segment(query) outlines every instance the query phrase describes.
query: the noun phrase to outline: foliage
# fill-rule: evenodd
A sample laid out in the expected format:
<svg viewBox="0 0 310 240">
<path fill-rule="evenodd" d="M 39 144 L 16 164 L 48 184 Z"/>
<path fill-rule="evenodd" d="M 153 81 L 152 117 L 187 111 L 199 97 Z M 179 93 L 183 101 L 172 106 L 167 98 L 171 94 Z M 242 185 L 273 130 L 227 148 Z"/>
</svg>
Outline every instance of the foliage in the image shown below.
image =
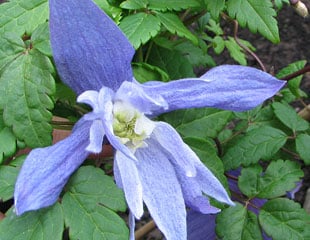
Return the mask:
<svg viewBox="0 0 310 240">
<path fill-rule="evenodd" d="M 286 198 L 286 193 L 294 189 L 303 176 L 302 167 L 310 164 L 310 136 L 309 123 L 298 115 L 292 104 L 309 96 L 299 88 L 302 80 L 301 75 L 290 80 L 286 88 L 272 100 L 250 111 L 238 113 L 213 109 L 194 109 L 177 111 L 158 117 L 174 126 L 186 142 L 228 189 L 227 181 L 237 181 L 238 189 L 231 189 L 234 200 L 239 203 L 234 207 L 224 208 L 217 218 L 217 235 L 223 239 L 263 239 L 262 232 L 275 239 L 289 238 L 296 239 L 309 239 L 310 218 L 298 203 Z M 97 4 L 111 16 L 119 25 L 137 51 L 133 63 L 135 77 L 142 82 L 153 80 L 167 81 L 179 78 L 194 77 L 197 69 L 216 66 L 212 53 L 220 55 L 227 51 L 238 64 L 247 65 L 248 49 L 255 50 L 254 46 L 223 28 L 223 21 L 227 25 L 234 21 L 255 34 L 259 34 L 275 44 L 280 41 L 276 17 L 278 10 L 289 1 L 221 0 L 217 1 L 205 0 L 132 0 L 120 1 L 96 0 Z M 0 173 L 0 202 L 12 199 L 15 180 L 24 157 L 17 156 L 20 149 L 47 146 L 52 144 L 52 129 L 72 126 L 70 122 L 52 122 L 52 117 L 56 115 L 74 121 L 86 111 L 84 106 L 76 105 L 72 99 L 72 92 L 61 83 L 55 70 L 49 41 L 47 0 L 11 0 L 0 5 Z M 109 174 L 111 167 L 108 159 L 100 159 L 99 163 L 91 160 L 86 162 L 71 178 L 61 196 L 61 201 L 49 208 L 27 213 L 21 217 L 16 217 L 12 208 L 5 213 L 6 217 L 0 221 L 0 239 L 62 239 L 65 228 L 69 231 L 69 239 L 88 239 L 89 235 L 96 239 L 128 239 L 128 229 L 120 213 L 127 209 L 122 191 L 118 189 Z M 302 60 L 289 65 L 277 74 L 280 79 L 303 68 L 306 62 Z M 229 174 L 223 174 L 237 169 L 241 172 L 238 181 Z M 256 206 L 252 199 L 265 199 L 265 204 Z M 248 207 L 253 205 L 258 211 L 253 211 Z M 94 167 L 97 163 L 101 168 Z"/>
</svg>

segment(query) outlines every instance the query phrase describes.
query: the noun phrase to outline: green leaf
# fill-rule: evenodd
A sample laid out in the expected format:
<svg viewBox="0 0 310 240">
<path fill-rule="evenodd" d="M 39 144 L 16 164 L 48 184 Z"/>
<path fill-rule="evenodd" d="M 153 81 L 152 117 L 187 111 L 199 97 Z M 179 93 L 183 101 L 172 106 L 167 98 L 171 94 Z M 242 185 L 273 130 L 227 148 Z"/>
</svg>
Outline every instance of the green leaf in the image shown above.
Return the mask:
<svg viewBox="0 0 310 240">
<path fill-rule="evenodd" d="M 227 180 L 225 176 L 224 175 L 224 168 L 223 164 L 221 160 L 217 155 L 217 152 L 215 147 L 213 143 L 207 139 L 203 139 L 191 137 L 185 137 L 184 139 L 185 143 L 189 145 L 194 152 L 196 153 L 199 158 L 208 168 L 220 181 L 223 185 L 227 187 Z"/>
<path fill-rule="evenodd" d="M 146 9 L 148 4 L 148 0 L 127 0 L 123 2 L 120 5 L 120 7 L 124 9 L 135 10 L 142 9 Z"/>
<path fill-rule="evenodd" d="M 160 30 L 160 20 L 156 17 L 151 14 L 143 13 L 141 13 L 143 12 L 132 15 L 130 15 L 124 18 L 121 22 L 119 26 L 136 49 L 138 49 L 141 45 L 145 43 L 153 37 L 157 35 Z"/>
<path fill-rule="evenodd" d="M 13 133 L 11 129 L 5 126 L 2 116 L 0 116 L 0 164 L 1 164 L 3 160 L 7 157 L 11 156 L 15 153 L 16 149 L 16 144 L 17 140 Z M 0 178 L 1 180 L 1 176 Z"/>
<path fill-rule="evenodd" d="M 285 235 L 285 239 L 296 240 L 301 240 L 310 239 L 310 227 L 309 229 L 310 221 L 310 215 L 307 214 L 304 209 L 301 208 L 299 204 L 291 200 L 284 198 L 279 198 L 267 202 L 262 208 L 259 215 L 259 221 L 264 231 L 275 240 L 282 240 Z"/>
<path fill-rule="evenodd" d="M 290 64 L 286 67 L 280 70 L 276 76 L 277 76 L 277 78 L 281 79 L 301 69 L 305 66 L 306 62 L 305 60 L 301 60 Z M 301 75 L 289 80 L 287 84 L 287 85 L 290 91 L 294 94 L 296 98 L 304 97 L 307 95 L 299 88 L 300 86 L 300 84 L 303 77 L 303 75 Z"/>
<path fill-rule="evenodd" d="M 45 23 L 40 25 L 36 28 L 31 37 L 32 45 L 33 48 L 38 50 L 45 55 L 50 57 L 52 56 L 52 52 L 50 44 L 50 42 L 49 27 L 47 22 Z"/>
<path fill-rule="evenodd" d="M 160 21 L 168 31 L 181 37 L 184 37 L 193 42 L 193 44 L 197 45 L 198 44 L 198 40 L 197 37 L 188 30 L 180 19 L 176 14 L 170 13 L 165 13 L 157 12 L 156 15 Z"/>
<path fill-rule="evenodd" d="M 195 77 L 195 75 L 193 71 L 193 69 L 190 63 L 179 51 L 166 49 L 167 48 L 162 48 L 155 45 L 153 45 L 152 50 L 150 54 L 148 63 L 152 65 L 156 66 L 160 68 L 169 75 L 170 79 L 177 79 L 189 77 Z"/>
<path fill-rule="evenodd" d="M 219 15 L 223 10 L 225 6 L 225 0 L 217 0 L 215 1 L 205 0 L 205 5 L 206 3 L 207 8 L 211 15 L 214 19 L 218 19 L 219 17 Z"/>
<path fill-rule="evenodd" d="M 223 160 L 226 170 L 238 168 L 240 165 L 247 166 L 256 163 L 261 159 L 269 159 L 273 155 L 286 143 L 287 137 L 285 133 L 278 129 L 267 126 L 262 126 L 262 127 L 254 129 L 246 133 L 244 137 L 240 138 L 236 141 L 234 145 L 230 146 L 227 150 L 226 154 L 223 156 Z"/>
<path fill-rule="evenodd" d="M 293 108 L 288 105 L 285 105 L 279 102 L 274 102 L 272 105 L 276 116 L 282 123 L 294 131 L 303 131 L 308 129 L 309 127 L 309 123 L 305 120 L 300 117 Z"/>
<path fill-rule="evenodd" d="M 217 36 L 213 38 L 212 43 L 215 53 L 218 54 L 222 53 L 222 52 L 225 48 L 225 42 L 222 37 L 218 36 Z"/>
<path fill-rule="evenodd" d="M 14 135 L 20 140 L 24 141 L 28 146 L 33 147 L 45 146 L 51 144 L 51 136 L 52 128 L 48 122 L 52 119 L 52 115 L 48 110 L 53 108 L 53 103 L 50 97 L 55 91 L 54 80 L 51 74 L 54 70 L 49 58 L 43 55 L 35 49 L 24 49 L 23 55 L 20 55 L 9 64 L 7 64 L 0 78 L 0 95 L 7 97 L 0 99 L 0 107 L 3 111 L 3 117 L 6 125 L 12 127 Z"/>
<path fill-rule="evenodd" d="M 261 1 L 253 0 L 227 0 L 227 10 L 231 18 L 236 18 L 239 23 L 242 27 L 248 26 L 251 32 L 255 33 L 258 31 L 261 35 L 265 37 L 269 40 L 274 43 L 278 43 L 280 41 L 278 28 L 276 18 L 275 20 L 276 13 L 270 0 L 259 0 Z"/>
<path fill-rule="evenodd" d="M 208 113 L 210 112 L 206 111 L 206 115 L 202 116 L 201 115 L 197 117 L 193 120 L 189 122 L 183 123 L 176 128 L 177 131 L 182 135 L 188 137 L 192 137 L 205 138 L 209 137 L 211 138 L 215 138 L 218 134 L 227 124 L 231 116 L 231 112 L 227 111 L 219 111 L 212 113 Z M 198 111 L 204 111 L 201 109 L 192 109 L 185 111 L 183 118 L 185 119 L 187 118 L 186 114 L 190 114 L 191 116 L 195 116 Z"/>
<path fill-rule="evenodd" d="M 126 206 L 123 194 L 121 190 L 117 188 L 111 177 L 105 175 L 101 169 L 90 166 L 82 167 L 73 175 L 68 184 L 67 191 L 63 197 L 62 204 L 64 211 L 66 226 L 70 229 L 69 231 L 70 239 L 87 239 L 91 236 L 95 239 L 104 239 L 115 240 L 128 239 L 128 230 L 125 223 L 114 211 L 124 211 Z"/>
<path fill-rule="evenodd" d="M 141 83 L 143 83 L 152 80 L 163 81 L 165 82 L 169 80 L 169 76 L 164 71 L 157 67 L 146 63 L 133 63 L 133 70 L 135 78 Z"/>
<path fill-rule="evenodd" d="M 164 11 L 170 10 L 179 11 L 183 9 L 193 8 L 198 7 L 200 7 L 200 5 L 198 1 L 196 0 L 148 0 L 149 4 L 148 8 L 153 10 Z"/>
<path fill-rule="evenodd" d="M 61 240 L 62 238 L 64 227 L 64 223 L 62 210 L 59 203 L 57 203 L 51 207 L 42 209 L 38 211 L 27 212 L 21 216 L 17 217 L 13 211 L 11 210 L 4 219 L 0 222 L 0 226 L 1 240 L 51 240 L 49 239 L 57 240 Z"/>
<path fill-rule="evenodd" d="M 227 208 L 220 213 L 218 215 L 216 219 L 217 224 L 216 227 L 216 232 L 220 239 L 229 240 L 258 240 L 262 239 L 260 228 L 258 223 L 257 216 L 252 212 L 248 211 L 245 207 L 238 203 L 237 202 L 236 206 Z"/>
<path fill-rule="evenodd" d="M 31 0 L 33 1 L 25 0 L 12 0 L 9 2 L 7 2 L 0 5 L 0 33 L 7 32 L 13 32 L 21 37 L 24 33 L 31 34 L 37 26 L 45 22 L 48 18 L 48 1 L 44 0 Z"/>
<path fill-rule="evenodd" d="M 229 52 L 231 57 L 240 64 L 243 65 L 247 65 L 247 61 L 244 53 L 242 48 L 238 45 L 234 39 L 235 38 L 229 37 L 228 36 L 228 40 L 224 41 L 225 46 Z"/>
<path fill-rule="evenodd" d="M 296 150 L 298 154 L 299 154 L 301 158 L 305 163 L 305 164 L 309 165 L 310 163 L 310 149 L 309 145 L 310 141 L 310 135 L 305 134 L 301 134 L 297 136 L 296 141 Z"/>
<path fill-rule="evenodd" d="M 301 180 L 299 179 L 303 176 L 303 172 L 300 168 L 300 165 L 294 162 L 290 161 L 277 160 L 271 162 L 265 172 L 262 175 L 262 167 L 258 165 L 254 165 L 247 168 L 242 168 L 241 174 L 239 178 L 238 185 L 241 191 L 246 195 L 251 198 L 255 197 L 264 198 L 272 198 L 279 197 L 286 194 L 289 191 L 296 187 L 296 183 Z"/>
<path fill-rule="evenodd" d="M 20 55 L 22 54 L 22 53 L 25 49 L 25 45 L 21 38 L 17 35 L 14 33 L 3 33 L 5 34 L 0 34 L 0 75 L 2 74 L 1 73 L 5 67 L 5 66 L 11 62 Z"/>
</svg>

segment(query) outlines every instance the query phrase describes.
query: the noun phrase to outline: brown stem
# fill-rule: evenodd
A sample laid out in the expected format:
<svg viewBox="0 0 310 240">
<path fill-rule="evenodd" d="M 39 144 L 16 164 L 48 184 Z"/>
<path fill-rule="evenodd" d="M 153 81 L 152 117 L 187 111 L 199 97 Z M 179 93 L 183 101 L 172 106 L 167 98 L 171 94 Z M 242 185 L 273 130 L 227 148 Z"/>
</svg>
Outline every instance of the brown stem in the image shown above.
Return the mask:
<svg viewBox="0 0 310 240">
<path fill-rule="evenodd" d="M 5 218 L 5 214 L 1 212 L 0 213 L 0 221 L 4 219 Z"/>
<path fill-rule="evenodd" d="M 135 239 L 138 240 L 142 239 L 142 237 L 143 237 L 150 232 L 156 227 L 155 222 L 152 220 L 146 224 L 136 231 L 135 232 Z"/>
<path fill-rule="evenodd" d="M 294 79 L 294 78 L 304 74 L 308 72 L 310 72 L 310 65 L 305 66 L 304 68 L 297 71 L 282 78 L 280 79 L 288 81 Z"/>
</svg>

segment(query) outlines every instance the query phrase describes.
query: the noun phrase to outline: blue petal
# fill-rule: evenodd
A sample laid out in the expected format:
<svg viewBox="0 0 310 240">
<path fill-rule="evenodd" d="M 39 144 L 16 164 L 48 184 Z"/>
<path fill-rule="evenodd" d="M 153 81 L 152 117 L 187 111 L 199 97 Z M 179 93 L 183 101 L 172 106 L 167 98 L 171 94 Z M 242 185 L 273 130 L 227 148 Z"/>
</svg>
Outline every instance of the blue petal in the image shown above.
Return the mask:
<svg viewBox="0 0 310 240">
<path fill-rule="evenodd" d="M 26 159 L 22 167 L 16 182 L 14 195 L 16 214 L 20 215 L 27 211 L 35 210 L 52 205 L 56 202 L 63 188 L 71 174 L 78 168 L 89 154 L 85 149 L 89 143 L 89 130 L 91 123 L 80 120 L 79 125 L 69 137 L 50 147 L 36 149 L 31 152 Z"/>
<path fill-rule="evenodd" d="M 216 220 L 216 215 L 204 214 L 191 210 L 190 210 L 187 215 L 187 222 L 188 236 L 188 240 L 202 240 L 213 239 L 217 239 L 216 236 L 215 229 L 216 225 L 215 218 Z"/>
<path fill-rule="evenodd" d="M 270 75 L 254 68 L 242 66 L 224 65 L 212 69 L 198 79 L 183 79 L 166 83 L 160 82 L 151 82 L 141 85 L 145 95 L 155 99 L 160 95 L 168 103 L 169 107 L 165 108 L 153 106 L 153 115 L 157 115 L 166 112 L 179 109 L 201 107 L 213 107 L 227 110 L 240 111 L 248 110 L 260 104 L 265 100 L 271 97 L 284 86 L 285 82 L 277 79 Z M 132 102 L 135 102 L 139 96 L 132 96 Z"/>
<path fill-rule="evenodd" d="M 184 143 L 182 139 L 173 127 L 168 124 L 164 122 L 156 122 L 156 126 L 152 133 L 156 139 L 163 149 L 165 149 L 170 156 L 169 160 L 173 161 L 173 164 L 178 165 L 183 172 L 188 176 L 196 176 L 196 169 L 194 165 L 194 159 L 199 162 L 199 159 L 195 153 Z"/>
<path fill-rule="evenodd" d="M 128 222 L 130 233 L 129 240 L 135 240 L 135 218 L 131 211 L 129 211 Z"/>
<path fill-rule="evenodd" d="M 131 62 L 134 52 L 133 48 L 121 31 L 109 17 L 90 0 L 50 0 L 50 23 L 51 43 L 53 52 L 53 56 L 59 73 L 63 81 L 73 89 L 78 94 L 88 90 L 98 90 L 104 85 L 114 90 L 118 89 L 122 82 L 126 80 L 131 81 L 132 77 Z"/>
<path fill-rule="evenodd" d="M 195 181 L 199 184 L 202 191 L 207 195 L 221 202 L 231 205 L 235 205 L 231 200 L 227 193 L 225 189 L 219 181 L 208 168 L 205 167 L 200 161 L 196 161 L 195 165 L 196 165 L 197 174 L 195 178 Z"/>
<path fill-rule="evenodd" d="M 117 180 L 120 184 L 124 191 L 127 203 L 133 215 L 138 219 L 142 216 L 143 212 L 142 186 L 139 176 L 137 168 L 135 164 L 131 159 L 127 157 L 120 151 L 116 151 L 115 158 L 114 169 L 118 169 L 115 171 L 117 174 Z"/>
<path fill-rule="evenodd" d="M 186 240 L 186 214 L 185 205 L 182 194 L 181 187 L 177 178 L 174 168 L 165 155 L 158 146 L 158 143 L 152 139 L 147 140 L 148 147 L 137 149 L 135 155 L 139 161 L 138 168 L 143 189 L 143 199 L 148 208 L 148 209 L 156 224 L 168 240 Z"/>
<path fill-rule="evenodd" d="M 100 120 L 94 120 L 91 126 L 90 131 L 90 139 L 89 137 L 90 142 L 86 149 L 88 151 L 94 153 L 100 153 L 102 150 L 103 141 L 105 133 L 104 130 L 102 123 Z"/>
</svg>

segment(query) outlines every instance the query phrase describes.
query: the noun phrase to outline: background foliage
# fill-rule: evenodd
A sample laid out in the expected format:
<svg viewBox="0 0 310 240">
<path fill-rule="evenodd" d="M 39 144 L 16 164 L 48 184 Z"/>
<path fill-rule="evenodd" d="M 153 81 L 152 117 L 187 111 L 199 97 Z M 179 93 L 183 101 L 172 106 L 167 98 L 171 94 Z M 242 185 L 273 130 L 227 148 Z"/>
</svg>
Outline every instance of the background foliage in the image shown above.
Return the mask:
<svg viewBox="0 0 310 240">
<path fill-rule="evenodd" d="M 72 177 L 64 190 L 60 201 L 50 208 L 27 213 L 20 217 L 16 217 L 11 206 L 15 180 L 25 156 L 18 152 L 23 149 L 52 145 L 52 129 L 68 129 L 86 110 L 75 103 L 75 97 L 71 90 L 61 83 L 54 66 L 49 40 L 47 0 L 11 0 L 0 5 L 0 192 L 1 210 L 0 239 L 90 239 L 129 239 L 125 219 L 126 205 L 123 194 L 114 184 L 111 171 L 111 159 L 106 158 L 87 161 Z M 287 193 L 302 184 L 303 168 L 310 164 L 310 136 L 309 123 L 301 117 L 292 106 L 305 103 L 308 97 L 300 88 L 302 76 L 290 77 L 286 88 L 271 100 L 251 111 L 236 113 L 214 109 L 191 109 L 172 112 L 159 117 L 174 126 L 186 142 L 198 155 L 207 167 L 231 190 L 232 198 L 240 203 L 235 207 L 218 206 L 224 209 L 217 217 L 216 233 L 220 239 L 261 239 L 267 235 L 275 239 L 310 239 L 310 216 Z M 247 65 L 247 56 L 254 55 L 255 48 L 250 42 L 237 38 L 238 26 L 246 28 L 273 43 L 278 43 L 280 39 L 276 17 L 283 4 L 288 4 L 289 0 L 220 0 L 216 1 L 206 0 L 94 0 L 117 23 L 136 49 L 133 65 L 135 77 L 142 82 L 153 80 L 169 81 L 175 79 L 195 76 L 201 71 L 217 65 L 212 53 L 219 55 L 228 52 L 235 63 Z M 277 77 L 284 78 L 305 67 L 307 61 L 300 59 L 276 73 Z M 69 122 L 58 121 L 53 116 L 65 117 Z M 222 23 L 230 25 L 233 31 L 227 32 Z"/>
</svg>

